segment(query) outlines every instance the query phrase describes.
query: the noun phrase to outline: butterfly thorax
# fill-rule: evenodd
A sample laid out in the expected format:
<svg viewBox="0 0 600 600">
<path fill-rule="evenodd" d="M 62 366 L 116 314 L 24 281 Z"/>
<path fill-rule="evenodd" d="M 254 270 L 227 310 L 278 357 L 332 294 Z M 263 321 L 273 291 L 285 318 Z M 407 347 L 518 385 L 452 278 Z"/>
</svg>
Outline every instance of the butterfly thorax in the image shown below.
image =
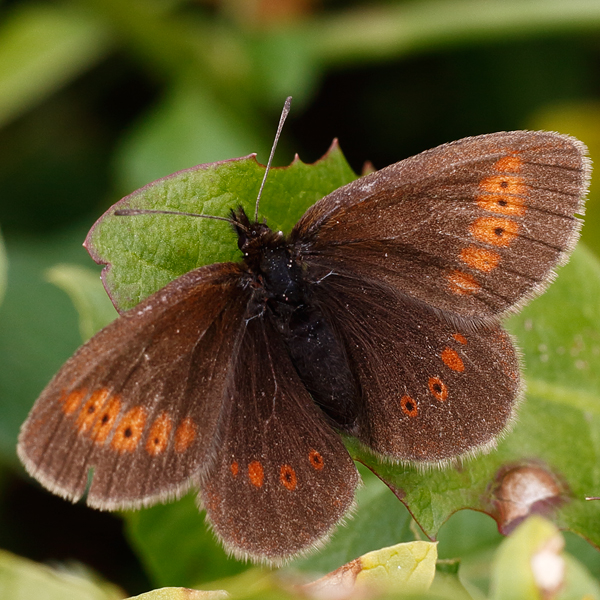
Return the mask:
<svg viewBox="0 0 600 600">
<path fill-rule="evenodd" d="M 282 232 L 274 232 L 265 223 L 251 222 L 241 207 L 231 213 L 234 223 L 234 228 L 238 236 L 238 246 L 244 256 L 244 262 L 256 283 L 266 301 L 296 306 L 304 303 L 304 290 L 301 267 L 292 255 L 292 251 Z"/>
</svg>

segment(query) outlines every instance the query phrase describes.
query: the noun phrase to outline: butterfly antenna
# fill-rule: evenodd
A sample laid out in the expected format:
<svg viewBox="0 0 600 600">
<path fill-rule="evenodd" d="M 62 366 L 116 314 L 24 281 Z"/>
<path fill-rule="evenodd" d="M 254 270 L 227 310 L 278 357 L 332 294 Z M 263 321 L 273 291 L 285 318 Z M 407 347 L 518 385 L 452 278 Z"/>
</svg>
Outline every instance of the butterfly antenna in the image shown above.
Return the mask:
<svg viewBox="0 0 600 600">
<path fill-rule="evenodd" d="M 292 97 L 290 95 L 286 100 L 281 114 L 279 123 L 274 141 L 263 178 L 259 191 L 255 207 L 254 222 L 257 222 L 258 218 L 258 212 L 259 204 L 262 193 L 270 168 L 271 164 L 279 139 L 284 123 L 290 110 Z"/>
<path fill-rule="evenodd" d="M 167 214 L 202 218 L 225 221 L 229 223 L 234 223 L 233 219 L 224 217 L 177 211 L 147 209 L 146 209 L 120 209 L 113 212 L 113 214 L 117 216 L 128 216 L 148 214 Z"/>
<path fill-rule="evenodd" d="M 166 214 L 195 217 L 225 221 L 249 233 L 248 228 L 238 221 L 230 218 L 217 216 L 175 211 L 146 209 L 118 209 L 113 214 L 117 216 L 128 216 L 148 214 Z M 255 208 L 254 221 L 257 222 L 259 204 L 262 193 L 271 165 L 275 150 L 277 146 L 284 123 L 290 110 L 292 97 L 290 95 L 285 101 L 274 141 L 263 178 L 261 184 L 257 198 Z"/>
</svg>

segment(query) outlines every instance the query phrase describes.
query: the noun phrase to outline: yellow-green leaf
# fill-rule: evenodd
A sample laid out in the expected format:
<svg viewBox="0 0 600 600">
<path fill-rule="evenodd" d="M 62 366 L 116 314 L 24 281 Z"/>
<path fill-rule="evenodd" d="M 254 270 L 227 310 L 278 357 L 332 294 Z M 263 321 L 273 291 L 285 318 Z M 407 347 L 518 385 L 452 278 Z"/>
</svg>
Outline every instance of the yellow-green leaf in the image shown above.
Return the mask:
<svg viewBox="0 0 600 600">
<path fill-rule="evenodd" d="M 221 590 L 211 591 L 205 591 L 179 587 L 165 587 L 142 594 L 128 599 L 129 600 L 221 600 L 228 597 L 227 592 Z"/>
<path fill-rule="evenodd" d="M 121 600 L 124 596 L 123 592 L 116 586 L 87 577 L 78 572 L 60 571 L 15 555 L 0 549 L 0 598 L 5 600 Z"/>
</svg>

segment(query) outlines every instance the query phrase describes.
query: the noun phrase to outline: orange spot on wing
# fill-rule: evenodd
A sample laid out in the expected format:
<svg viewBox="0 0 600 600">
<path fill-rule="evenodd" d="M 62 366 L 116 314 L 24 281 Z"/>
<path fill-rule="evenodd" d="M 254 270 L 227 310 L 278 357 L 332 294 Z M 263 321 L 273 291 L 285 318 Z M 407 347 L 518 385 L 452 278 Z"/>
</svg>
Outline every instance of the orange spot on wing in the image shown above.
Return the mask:
<svg viewBox="0 0 600 600">
<path fill-rule="evenodd" d="M 502 175 L 486 177 L 480 182 L 479 187 L 485 192 L 493 194 L 498 194 L 527 195 L 528 191 L 528 187 L 524 182 L 522 178 L 518 176 Z"/>
<path fill-rule="evenodd" d="M 59 401 L 62 405 L 62 410 L 64 414 L 68 416 L 74 413 L 79 407 L 82 401 L 86 396 L 89 390 L 85 389 L 76 390 L 67 394 L 64 390 L 59 399 Z"/>
<path fill-rule="evenodd" d="M 237 477 L 239 470 L 239 465 L 237 461 L 234 461 L 230 466 L 231 474 L 232 472 L 233 477 Z"/>
<path fill-rule="evenodd" d="M 259 461 L 252 461 L 248 466 L 248 473 L 250 481 L 254 486 L 258 488 L 262 487 L 264 480 L 264 473 L 262 465 Z"/>
<path fill-rule="evenodd" d="M 313 449 L 309 453 L 309 461 L 314 469 L 319 470 L 323 469 L 324 465 L 324 460 L 321 454 L 317 451 Z"/>
<path fill-rule="evenodd" d="M 169 438 L 172 428 L 172 421 L 166 412 L 162 412 L 154 421 L 150 429 L 146 444 L 146 450 L 151 456 L 156 456 L 162 453 L 167 449 L 169 442 Z"/>
<path fill-rule="evenodd" d="M 521 197 L 506 195 L 481 195 L 476 198 L 477 204 L 483 209 L 492 212 L 508 215 L 515 215 L 520 216 L 526 213 L 526 209 L 525 201 Z"/>
<path fill-rule="evenodd" d="M 453 338 L 460 343 L 464 345 L 468 344 L 467 343 L 467 340 L 465 336 L 459 333 L 455 333 L 454 335 L 453 333 Z"/>
<path fill-rule="evenodd" d="M 454 270 L 446 276 L 450 285 L 450 289 L 454 294 L 461 295 L 468 295 L 476 293 L 480 288 L 479 284 L 472 275 L 463 272 L 458 270 Z"/>
<path fill-rule="evenodd" d="M 417 403 L 409 396 L 405 395 L 401 399 L 400 403 L 402 411 L 410 417 L 417 417 L 418 413 Z"/>
<path fill-rule="evenodd" d="M 280 472 L 280 480 L 283 486 L 292 491 L 296 488 L 297 484 L 297 479 L 296 474 L 293 468 L 289 465 L 282 465 Z"/>
<path fill-rule="evenodd" d="M 105 402 L 110 394 L 108 389 L 103 388 L 94 392 L 84 404 L 77 417 L 76 423 L 76 427 L 79 433 L 82 434 L 89 430 L 92 426 Z"/>
<path fill-rule="evenodd" d="M 122 403 L 118 395 L 116 395 L 111 397 L 105 407 L 101 408 L 100 415 L 94 424 L 91 437 L 97 444 L 103 444 L 107 438 L 115 423 L 120 412 Z"/>
<path fill-rule="evenodd" d="M 460 255 L 460 260 L 472 268 L 484 272 L 489 273 L 497 267 L 501 259 L 500 255 L 496 252 L 483 248 L 471 245 L 462 249 Z"/>
<path fill-rule="evenodd" d="M 494 165 L 494 169 L 499 172 L 506 173 L 519 173 L 523 165 L 523 161 L 518 155 L 513 154 L 500 158 Z"/>
<path fill-rule="evenodd" d="M 175 452 L 181 453 L 187 450 L 195 440 L 197 433 L 197 427 L 194 421 L 191 417 L 186 417 L 179 425 L 175 433 Z"/>
<path fill-rule="evenodd" d="M 143 434 L 146 420 L 146 411 L 140 406 L 136 406 L 128 411 L 121 419 L 118 424 L 114 435 L 111 442 L 111 446 L 118 452 L 133 452 L 136 448 Z"/>
<path fill-rule="evenodd" d="M 465 368 L 462 360 L 456 351 L 446 346 L 441 355 L 442 360 L 446 366 L 455 371 L 459 372 L 463 372 Z"/>
<path fill-rule="evenodd" d="M 438 401 L 445 401 L 448 396 L 448 391 L 447 387 L 440 378 L 436 377 L 429 378 L 428 384 L 429 390 Z"/>
<path fill-rule="evenodd" d="M 509 246 L 518 234 L 519 224 L 513 220 L 494 217 L 482 217 L 475 220 L 471 226 L 470 231 L 474 237 L 483 242 L 494 246 L 505 247 Z"/>
</svg>

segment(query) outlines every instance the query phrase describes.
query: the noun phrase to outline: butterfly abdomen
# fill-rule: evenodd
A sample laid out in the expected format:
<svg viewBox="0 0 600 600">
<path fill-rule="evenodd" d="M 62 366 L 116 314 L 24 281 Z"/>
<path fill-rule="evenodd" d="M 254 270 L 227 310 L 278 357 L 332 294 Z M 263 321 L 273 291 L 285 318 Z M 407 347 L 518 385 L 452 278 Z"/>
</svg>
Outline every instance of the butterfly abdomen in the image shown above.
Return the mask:
<svg viewBox="0 0 600 600">
<path fill-rule="evenodd" d="M 350 431 L 355 420 L 359 386 L 350 368 L 345 348 L 310 293 L 311 287 L 305 279 L 306 275 L 292 245 L 282 236 L 272 231 L 264 224 L 257 223 L 245 225 L 250 232 L 238 229 L 238 244 L 244 253 L 244 261 L 254 282 L 254 296 L 250 308 L 251 313 L 269 320 L 281 334 L 292 363 L 303 384 L 318 405 L 330 419 L 334 426 Z M 243 219 L 245 215 L 238 213 L 236 218 Z"/>
<path fill-rule="evenodd" d="M 302 382 L 318 405 L 332 421 L 335 426 L 350 432 L 357 416 L 356 409 L 360 396 L 358 383 L 350 368 L 346 350 L 318 306 L 307 303 L 293 311 L 286 323 L 281 323 L 281 317 L 274 315 L 279 325 L 286 325 L 282 328 L 284 341 L 293 364 Z"/>
</svg>

